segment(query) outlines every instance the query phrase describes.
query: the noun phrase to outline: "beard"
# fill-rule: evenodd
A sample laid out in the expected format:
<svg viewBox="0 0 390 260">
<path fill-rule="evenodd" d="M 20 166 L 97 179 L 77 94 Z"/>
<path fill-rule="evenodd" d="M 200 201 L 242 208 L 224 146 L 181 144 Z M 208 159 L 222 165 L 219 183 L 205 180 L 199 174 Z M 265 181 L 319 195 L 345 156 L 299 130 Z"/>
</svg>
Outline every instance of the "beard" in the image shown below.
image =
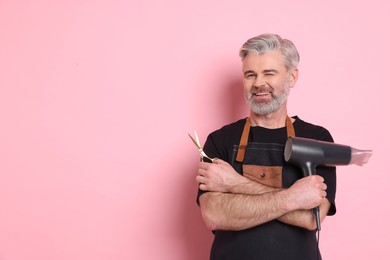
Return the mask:
<svg viewBox="0 0 390 260">
<path fill-rule="evenodd" d="M 289 95 L 290 89 L 289 83 L 286 81 L 283 85 L 282 91 L 278 92 L 271 92 L 271 97 L 272 97 L 271 101 L 267 102 L 258 102 L 253 99 L 253 93 L 260 90 L 261 91 L 265 90 L 264 88 L 252 87 L 252 89 L 249 93 L 245 93 L 245 97 L 247 102 L 250 107 L 252 112 L 256 114 L 263 115 L 273 113 L 280 109 L 281 106 L 286 102 Z"/>
</svg>

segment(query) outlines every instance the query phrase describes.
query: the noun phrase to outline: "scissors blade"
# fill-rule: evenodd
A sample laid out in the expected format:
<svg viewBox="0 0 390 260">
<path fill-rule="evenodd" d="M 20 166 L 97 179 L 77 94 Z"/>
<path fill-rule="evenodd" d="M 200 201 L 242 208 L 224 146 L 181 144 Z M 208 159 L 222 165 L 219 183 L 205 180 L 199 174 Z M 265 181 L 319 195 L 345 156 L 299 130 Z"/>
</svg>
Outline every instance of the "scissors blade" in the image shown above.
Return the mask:
<svg viewBox="0 0 390 260">
<path fill-rule="evenodd" d="M 194 131 L 195 133 L 196 142 L 197 142 L 199 149 L 201 149 L 202 148 L 200 142 L 198 135 L 196 131 Z"/>
<path fill-rule="evenodd" d="M 196 141 L 195 140 L 190 134 L 188 134 L 191 139 L 198 149 L 202 149 L 201 148 L 198 142 Z"/>
<path fill-rule="evenodd" d="M 190 138 L 196 146 L 197 147 L 199 152 L 203 162 L 204 157 L 205 158 L 206 158 L 210 160 L 212 162 L 215 160 L 213 159 L 206 155 L 206 154 L 203 150 L 200 144 L 198 136 L 195 130 L 195 135 L 197 140 L 196 140 L 189 134 L 188 134 Z"/>
</svg>

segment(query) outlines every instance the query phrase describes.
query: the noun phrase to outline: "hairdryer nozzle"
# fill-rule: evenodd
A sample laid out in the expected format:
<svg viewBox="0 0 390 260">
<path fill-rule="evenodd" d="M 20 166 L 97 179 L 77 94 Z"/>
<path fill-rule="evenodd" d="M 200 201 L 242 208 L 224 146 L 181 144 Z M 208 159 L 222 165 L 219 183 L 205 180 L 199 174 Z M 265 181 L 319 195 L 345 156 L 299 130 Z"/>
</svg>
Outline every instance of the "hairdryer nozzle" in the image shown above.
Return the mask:
<svg viewBox="0 0 390 260">
<path fill-rule="evenodd" d="M 351 156 L 351 160 L 350 164 L 354 164 L 357 165 L 362 166 L 367 163 L 372 155 L 372 150 L 361 150 L 354 148 L 352 148 Z"/>
</svg>

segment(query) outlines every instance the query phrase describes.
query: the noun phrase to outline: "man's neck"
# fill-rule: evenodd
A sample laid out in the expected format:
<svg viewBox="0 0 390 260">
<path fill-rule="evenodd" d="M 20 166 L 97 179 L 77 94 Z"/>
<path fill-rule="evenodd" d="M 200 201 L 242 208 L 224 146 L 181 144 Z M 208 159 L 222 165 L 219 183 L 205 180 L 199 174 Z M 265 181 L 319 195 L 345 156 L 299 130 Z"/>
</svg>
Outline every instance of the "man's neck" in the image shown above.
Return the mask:
<svg viewBox="0 0 390 260">
<path fill-rule="evenodd" d="M 262 115 L 251 112 L 253 111 L 250 112 L 251 126 L 260 126 L 266 128 L 273 129 L 285 127 L 286 125 L 287 110 L 285 109 L 280 109 L 280 110 L 273 113 L 269 114 Z"/>
</svg>

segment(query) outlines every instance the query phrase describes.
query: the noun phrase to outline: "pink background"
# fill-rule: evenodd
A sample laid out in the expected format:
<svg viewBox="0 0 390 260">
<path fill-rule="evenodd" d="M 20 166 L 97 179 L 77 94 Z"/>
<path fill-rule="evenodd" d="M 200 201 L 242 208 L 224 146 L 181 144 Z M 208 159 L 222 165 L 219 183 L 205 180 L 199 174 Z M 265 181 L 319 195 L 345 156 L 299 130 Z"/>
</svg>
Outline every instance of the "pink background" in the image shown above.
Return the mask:
<svg viewBox="0 0 390 260">
<path fill-rule="evenodd" d="M 23 1 L 0 0 L 0 260 L 127 259 L 195 260 L 207 259 L 212 236 L 203 224 L 195 201 L 196 193 L 195 179 L 198 154 L 186 134 L 196 129 L 203 142 L 210 131 L 248 114 L 241 90 L 239 48 L 247 38 L 266 32 L 277 33 L 294 41 L 301 54 L 300 79 L 291 94 L 289 105 L 290 115 L 298 115 L 305 120 L 326 126 L 332 133 L 336 142 L 360 148 L 373 149 L 375 153 L 368 165 L 339 167 L 337 200 L 338 214 L 324 221 L 320 244 L 324 259 L 388 259 L 388 244 L 390 240 L 389 214 L 389 126 L 387 114 L 389 110 L 390 2 L 386 0 L 356 1 L 172 1 L 84 0 L 52 1 L 47 0 Z"/>
</svg>

